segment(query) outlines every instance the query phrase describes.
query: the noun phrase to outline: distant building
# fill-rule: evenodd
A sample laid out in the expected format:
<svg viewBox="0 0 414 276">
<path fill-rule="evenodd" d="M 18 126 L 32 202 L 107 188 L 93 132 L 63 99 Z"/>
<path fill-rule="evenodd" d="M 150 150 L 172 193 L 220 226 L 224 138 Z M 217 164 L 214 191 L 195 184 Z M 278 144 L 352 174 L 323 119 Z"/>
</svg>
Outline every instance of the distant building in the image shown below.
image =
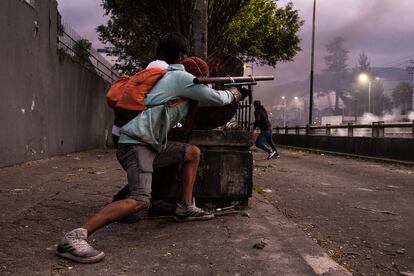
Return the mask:
<svg viewBox="0 0 414 276">
<path fill-rule="evenodd" d="M 334 110 L 335 108 L 335 102 L 336 92 L 332 90 L 331 90 L 327 92 L 323 92 L 321 91 L 316 93 L 314 99 L 314 108 L 320 110 L 320 111 L 328 109 Z M 343 109 L 345 106 L 344 102 L 339 97 L 339 108 Z"/>
</svg>

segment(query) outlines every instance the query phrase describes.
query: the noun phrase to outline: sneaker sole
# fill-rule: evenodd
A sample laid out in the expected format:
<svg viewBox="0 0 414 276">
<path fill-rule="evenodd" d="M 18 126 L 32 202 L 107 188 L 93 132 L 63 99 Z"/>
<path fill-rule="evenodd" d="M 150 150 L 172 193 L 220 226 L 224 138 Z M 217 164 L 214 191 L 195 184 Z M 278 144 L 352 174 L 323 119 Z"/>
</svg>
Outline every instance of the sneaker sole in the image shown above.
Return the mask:
<svg viewBox="0 0 414 276">
<path fill-rule="evenodd" d="M 85 257 L 78 257 L 71 254 L 67 252 L 61 252 L 57 251 L 55 252 L 57 256 L 67 259 L 80 263 L 96 263 L 101 261 L 105 256 L 104 252 L 102 252 L 96 256 L 84 258 Z"/>
<path fill-rule="evenodd" d="M 280 158 L 280 155 L 276 156 L 270 157 L 268 157 L 267 160 L 276 159 Z"/>
<path fill-rule="evenodd" d="M 185 217 L 181 218 L 176 216 L 174 216 L 174 220 L 177 222 L 182 222 L 197 221 L 201 221 L 210 220 L 214 218 L 214 214 L 211 215 L 199 217 Z"/>
</svg>

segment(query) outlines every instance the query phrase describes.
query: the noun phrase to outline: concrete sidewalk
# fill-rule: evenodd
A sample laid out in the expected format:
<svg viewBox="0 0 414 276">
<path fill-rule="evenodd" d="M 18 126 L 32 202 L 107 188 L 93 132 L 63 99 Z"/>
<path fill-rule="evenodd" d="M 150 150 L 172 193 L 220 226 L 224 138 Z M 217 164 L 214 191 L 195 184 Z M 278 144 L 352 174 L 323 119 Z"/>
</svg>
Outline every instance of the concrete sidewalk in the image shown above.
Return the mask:
<svg viewBox="0 0 414 276">
<path fill-rule="evenodd" d="M 88 151 L 24 164 L 0 169 L 0 226 L 0 275 L 201 275 L 351 275 L 348 271 L 338 265 L 313 241 L 262 197 L 255 194 L 250 203 L 251 208 L 247 212 L 249 216 L 243 216 L 239 214 L 217 217 L 213 220 L 202 222 L 176 223 L 169 219 L 145 220 L 129 225 L 115 223 L 98 232 L 91 237 L 92 244 L 106 253 L 104 261 L 98 264 L 84 265 L 61 259 L 54 255 L 55 246 L 65 232 L 78 226 L 92 214 L 110 201 L 113 193 L 126 183 L 125 174 L 116 161 L 114 151 Z M 254 245 L 261 242 L 266 246 L 262 249 L 254 249 Z"/>
</svg>

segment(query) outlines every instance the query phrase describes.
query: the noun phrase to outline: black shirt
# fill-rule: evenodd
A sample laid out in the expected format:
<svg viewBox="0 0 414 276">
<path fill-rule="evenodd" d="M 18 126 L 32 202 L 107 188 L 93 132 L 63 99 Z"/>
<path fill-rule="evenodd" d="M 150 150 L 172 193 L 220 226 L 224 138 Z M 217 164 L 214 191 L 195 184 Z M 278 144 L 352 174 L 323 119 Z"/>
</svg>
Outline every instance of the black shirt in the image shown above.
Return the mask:
<svg viewBox="0 0 414 276">
<path fill-rule="evenodd" d="M 254 110 L 255 120 L 253 128 L 254 130 L 257 126 L 261 131 L 265 131 L 271 129 L 271 125 L 268 119 L 268 117 L 267 113 L 264 109 L 260 108 L 258 108 Z"/>
</svg>

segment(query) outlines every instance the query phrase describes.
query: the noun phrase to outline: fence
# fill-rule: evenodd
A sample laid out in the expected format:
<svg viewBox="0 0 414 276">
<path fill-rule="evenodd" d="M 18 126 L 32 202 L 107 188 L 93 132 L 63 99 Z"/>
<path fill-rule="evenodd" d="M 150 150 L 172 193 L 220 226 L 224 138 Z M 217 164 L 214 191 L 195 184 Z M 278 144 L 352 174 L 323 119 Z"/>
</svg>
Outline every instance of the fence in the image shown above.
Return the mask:
<svg viewBox="0 0 414 276">
<path fill-rule="evenodd" d="M 250 130 L 252 111 L 251 112 L 252 105 L 249 99 L 246 99 L 238 104 L 238 106 L 236 114 L 236 118 L 238 126 L 240 126 L 245 130 Z"/>
<path fill-rule="evenodd" d="M 113 69 L 111 64 L 93 48 L 91 47 L 89 42 L 78 34 L 66 23 L 58 15 L 58 49 L 78 62 L 82 65 L 89 70 L 93 70 L 100 76 L 104 79 L 109 82 L 113 82 L 119 78 L 119 74 Z"/>
<path fill-rule="evenodd" d="M 276 134 L 285 134 L 308 135 L 342 136 L 353 137 L 379 137 L 402 138 L 410 138 L 414 139 L 414 122 L 385 123 L 380 121 L 378 122 L 372 122 L 372 124 L 354 124 L 350 123 L 346 125 L 330 125 L 328 124 L 324 126 L 310 126 L 278 127 L 274 128 Z"/>
</svg>

